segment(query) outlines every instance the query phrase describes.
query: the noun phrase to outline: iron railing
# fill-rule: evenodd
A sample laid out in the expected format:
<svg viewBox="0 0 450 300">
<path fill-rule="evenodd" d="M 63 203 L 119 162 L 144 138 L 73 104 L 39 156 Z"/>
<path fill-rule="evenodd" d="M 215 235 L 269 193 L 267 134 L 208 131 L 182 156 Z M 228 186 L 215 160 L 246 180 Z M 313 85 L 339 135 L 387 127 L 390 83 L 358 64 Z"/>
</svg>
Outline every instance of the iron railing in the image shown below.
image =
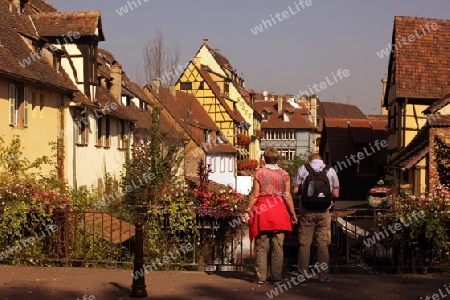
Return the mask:
<svg viewBox="0 0 450 300">
<path fill-rule="evenodd" d="M 59 230 L 48 234 L 33 245 L 23 245 L 15 251 L 10 247 L 21 243 L 2 245 L 9 255 L 3 256 L 3 262 L 22 264 L 49 264 L 67 266 L 100 266 L 119 268 L 132 268 L 134 248 L 134 224 L 139 220 L 144 223 L 144 259 L 148 270 L 163 270 L 172 269 L 215 271 L 239 271 L 251 269 L 254 263 L 254 250 L 248 236 L 248 225 L 240 223 L 240 216 L 223 218 L 195 215 L 194 227 L 174 230 L 170 226 L 170 222 L 177 222 L 164 207 L 135 207 L 131 206 L 113 207 L 105 207 L 100 211 L 91 207 L 68 206 L 54 215 L 54 224 Z M 420 258 L 424 253 L 424 245 L 410 246 L 407 241 L 399 244 L 399 238 L 392 233 L 380 230 L 391 223 L 390 215 L 379 209 L 346 209 L 332 211 L 330 258 L 331 272 L 415 272 L 432 268 L 441 269 L 448 267 L 448 261 L 431 262 L 426 266 Z M 293 270 L 297 268 L 298 243 L 297 228 L 285 241 L 284 253 L 286 270 Z M 23 228 L 24 239 L 36 235 L 31 230 Z M 377 240 L 373 239 L 375 232 L 379 232 Z"/>
</svg>

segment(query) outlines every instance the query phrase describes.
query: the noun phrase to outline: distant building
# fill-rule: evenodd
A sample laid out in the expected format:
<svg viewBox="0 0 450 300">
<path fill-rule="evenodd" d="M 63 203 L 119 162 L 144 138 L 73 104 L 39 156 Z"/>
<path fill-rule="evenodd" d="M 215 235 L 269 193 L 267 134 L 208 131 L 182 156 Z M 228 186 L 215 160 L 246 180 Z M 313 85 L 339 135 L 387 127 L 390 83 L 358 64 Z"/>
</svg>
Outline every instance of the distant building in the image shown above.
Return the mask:
<svg viewBox="0 0 450 300">
<path fill-rule="evenodd" d="M 261 125 L 262 131 L 261 140 L 260 144 L 262 153 L 268 147 L 276 147 L 282 156 L 292 160 L 296 156 L 305 156 L 309 154 L 313 151 L 315 143 L 314 134 L 314 124 L 309 119 L 309 112 L 304 103 L 296 103 L 290 95 L 277 95 L 270 93 L 266 95 L 259 93 L 255 93 L 254 107 L 262 117 Z"/>
<path fill-rule="evenodd" d="M 375 184 L 379 178 L 383 174 L 386 161 L 386 149 L 387 145 L 386 136 L 386 128 L 387 122 L 386 118 L 347 118 L 325 117 L 323 123 L 323 129 L 320 147 L 320 153 L 324 159 L 325 163 L 336 170 L 340 181 L 340 199 L 347 200 L 361 200 L 365 199 L 369 188 Z"/>
</svg>

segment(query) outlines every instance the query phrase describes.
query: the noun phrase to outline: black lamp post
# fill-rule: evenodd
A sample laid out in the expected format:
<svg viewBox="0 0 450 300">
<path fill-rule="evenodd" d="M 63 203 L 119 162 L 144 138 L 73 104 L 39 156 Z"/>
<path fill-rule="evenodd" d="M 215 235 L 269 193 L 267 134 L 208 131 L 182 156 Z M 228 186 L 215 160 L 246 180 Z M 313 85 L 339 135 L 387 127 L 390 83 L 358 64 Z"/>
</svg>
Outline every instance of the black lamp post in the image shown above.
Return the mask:
<svg viewBox="0 0 450 300">
<path fill-rule="evenodd" d="M 130 297 L 147 297 L 147 294 L 145 282 L 145 273 L 143 255 L 143 223 L 139 220 L 135 225 L 135 234 L 136 238 L 135 247 L 135 253 L 133 275 L 133 282 L 131 288 L 131 292 Z"/>
</svg>

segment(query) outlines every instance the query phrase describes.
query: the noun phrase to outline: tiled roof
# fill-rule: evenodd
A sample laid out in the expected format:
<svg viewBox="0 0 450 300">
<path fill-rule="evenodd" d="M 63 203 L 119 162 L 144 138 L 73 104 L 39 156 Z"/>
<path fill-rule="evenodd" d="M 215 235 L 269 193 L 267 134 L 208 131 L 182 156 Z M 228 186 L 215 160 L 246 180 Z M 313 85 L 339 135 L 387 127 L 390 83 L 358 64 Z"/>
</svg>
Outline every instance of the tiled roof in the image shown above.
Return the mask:
<svg viewBox="0 0 450 300">
<path fill-rule="evenodd" d="M 408 169 L 412 167 L 424 157 L 429 153 L 429 137 L 430 133 L 429 131 L 430 127 L 445 127 L 450 128 L 450 115 L 440 115 L 436 118 L 430 118 L 428 124 L 422 127 L 419 132 L 408 145 L 399 152 L 394 159 L 389 165 L 396 166 Z"/>
<path fill-rule="evenodd" d="M 230 187 L 216 182 L 211 180 L 210 181 L 208 185 L 208 190 L 216 192 L 220 192 L 222 190 L 229 191 Z M 196 187 L 198 186 L 200 181 L 198 177 L 190 176 L 185 176 L 186 181 L 192 186 L 190 187 Z"/>
<path fill-rule="evenodd" d="M 425 114 L 432 114 L 436 113 L 445 106 L 449 104 L 450 102 L 450 94 L 448 94 L 436 101 L 426 109 L 422 112 Z"/>
<path fill-rule="evenodd" d="M 28 18 L 18 16 L 17 12 L 10 12 L 8 8 L 8 0 L 0 0 L 0 18 L 1 22 L 0 39 L 1 43 L 0 50 L 0 75 L 6 76 L 12 78 L 25 81 L 32 82 L 67 91 L 72 91 L 76 89 L 68 77 L 65 72 L 57 73 L 55 69 L 48 63 L 47 59 L 38 59 L 31 55 L 32 51 L 24 41 L 18 31 L 28 31 L 29 27 L 26 22 L 29 22 Z"/>
<path fill-rule="evenodd" d="M 429 151 L 429 127 L 424 125 L 419 132 L 408 145 L 399 152 L 394 159 L 394 160 L 389 163 L 390 166 L 395 166 L 403 168 L 410 168 L 424 157 Z"/>
<path fill-rule="evenodd" d="M 450 127 L 450 115 L 439 115 L 434 118 L 428 118 L 429 126 L 434 127 Z"/>
<path fill-rule="evenodd" d="M 334 102 L 329 102 L 320 101 L 318 104 L 317 115 L 323 118 L 326 117 L 349 118 L 358 119 L 362 119 L 366 118 L 365 114 L 356 106 L 351 104 L 338 103 Z"/>
<path fill-rule="evenodd" d="M 117 108 L 113 110 L 108 110 L 109 114 L 125 120 L 131 120 L 138 121 L 138 117 L 135 113 L 134 109 L 132 107 L 136 107 L 136 111 L 141 111 L 135 106 L 133 102 L 129 107 L 124 106 L 119 103 Z M 100 86 L 97 88 L 97 92 L 96 99 L 101 107 L 107 107 L 108 105 L 110 108 L 112 103 L 117 103 L 117 100 L 104 88 Z"/>
<path fill-rule="evenodd" d="M 272 129 L 281 128 L 310 129 L 314 128 L 314 124 L 308 120 L 306 116 L 303 113 L 304 110 L 308 111 L 305 106 L 298 106 L 298 108 L 294 107 L 291 102 L 284 99 L 282 103 L 283 107 L 282 110 L 285 111 L 287 110 L 291 121 L 284 121 L 283 114 L 278 114 L 278 101 L 258 101 L 258 100 L 254 102 L 254 109 L 258 111 L 262 115 L 263 111 L 268 111 L 272 112 L 268 116 L 268 121 L 261 121 L 261 126 L 264 130 L 264 128 L 274 128 Z"/>
<path fill-rule="evenodd" d="M 97 237 L 110 241 L 114 243 L 122 243 L 132 238 L 135 234 L 135 226 L 127 222 L 118 219 L 105 213 L 101 212 L 89 212 L 85 214 L 85 218 L 81 220 L 82 224 L 82 228 L 87 232 Z"/>
<path fill-rule="evenodd" d="M 370 119 L 362 118 L 364 119 L 337 118 L 329 117 L 325 118 L 325 127 L 335 127 L 346 128 L 350 127 L 355 128 L 359 127 L 360 128 L 372 128 L 376 130 L 385 130 L 387 125 L 387 115 L 385 119 Z"/>
<path fill-rule="evenodd" d="M 238 123 L 242 122 L 246 121 L 237 109 L 235 110 L 227 105 L 225 100 L 217 84 L 211 77 L 208 72 L 209 69 L 206 66 L 202 65 L 200 67 L 196 67 L 205 81 L 211 89 L 216 97 L 222 105 L 233 120 Z"/>
<path fill-rule="evenodd" d="M 392 42 L 399 44 L 391 55 L 389 66 L 389 74 L 388 82 L 391 82 L 392 75 L 395 76 L 395 94 L 397 98 L 440 98 L 444 95 L 450 93 L 450 61 L 449 57 L 450 41 L 450 20 L 445 20 L 429 19 L 413 17 L 396 16 L 394 22 Z M 415 41 L 411 42 L 407 45 L 400 42 L 402 38 L 407 38 L 411 35 L 415 36 Z M 433 23 L 438 23 L 438 28 L 434 31 L 431 27 L 429 31 L 425 28 Z M 392 66 L 392 62 L 395 63 L 395 74 L 391 74 Z M 389 93 L 389 86 L 386 91 L 385 104 Z"/>
<path fill-rule="evenodd" d="M 212 48 L 208 46 L 208 49 L 213 57 L 214 57 L 219 65 L 228 69 L 234 71 L 234 69 L 231 65 L 228 59 L 220 53 L 218 49 L 212 49 Z"/>
<path fill-rule="evenodd" d="M 65 12 L 41 12 L 32 16 L 34 24 L 40 36 L 49 37 L 56 37 L 67 36 L 70 31 L 73 33 L 77 32 L 82 36 L 90 36 L 92 37 L 97 36 L 101 42 L 105 40 L 102 29 L 101 14 L 99 10 L 93 10 L 91 11 Z"/>
<path fill-rule="evenodd" d="M 54 12 L 58 10 L 51 4 L 44 0 L 28 0 L 27 6 L 26 4 L 25 7 L 25 14 L 29 14 L 37 12 Z"/>
</svg>

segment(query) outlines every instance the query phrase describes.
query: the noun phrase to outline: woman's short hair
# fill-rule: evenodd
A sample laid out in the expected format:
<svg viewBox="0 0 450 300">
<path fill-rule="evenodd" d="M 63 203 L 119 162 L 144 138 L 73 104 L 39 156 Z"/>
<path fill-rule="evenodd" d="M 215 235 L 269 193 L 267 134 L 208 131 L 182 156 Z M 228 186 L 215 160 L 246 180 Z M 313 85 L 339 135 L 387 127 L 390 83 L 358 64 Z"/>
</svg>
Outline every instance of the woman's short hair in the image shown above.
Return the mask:
<svg viewBox="0 0 450 300">
<path fill-rule="evenodd" d="M 266 148 L 263 155 L 265 163 L 270 164 L 275 164 L 278 162 L 279 156 L 277 149 L 273 147 Z"/>
</svg>

